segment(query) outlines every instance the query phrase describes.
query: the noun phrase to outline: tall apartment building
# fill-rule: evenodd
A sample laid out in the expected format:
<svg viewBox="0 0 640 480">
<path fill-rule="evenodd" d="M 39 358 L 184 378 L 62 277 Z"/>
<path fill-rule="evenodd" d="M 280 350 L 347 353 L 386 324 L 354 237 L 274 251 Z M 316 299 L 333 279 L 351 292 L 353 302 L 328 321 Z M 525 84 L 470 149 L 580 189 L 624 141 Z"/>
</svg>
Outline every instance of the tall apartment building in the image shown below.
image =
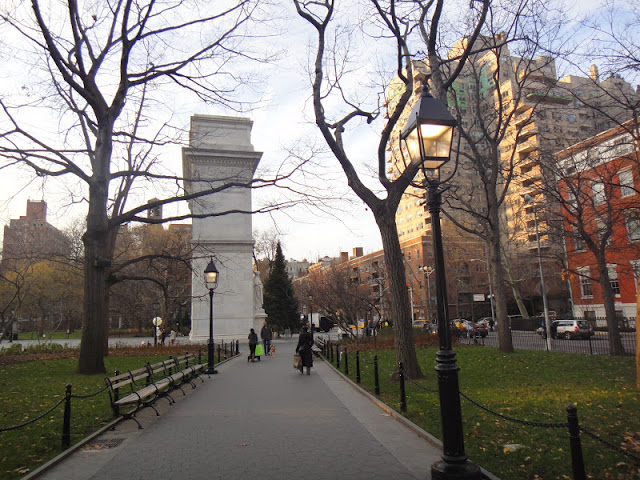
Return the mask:
<svg viewBox="0 0 640 480">
<path fill-rule="evenodd" d="M 528 59 L 511 55 L 506 44 L 492 49 L 502 38 L 499 34 L 495 39 L 484 37 L 479 40 L 487 49 L 471 57 L 455 83 L 450 104 L 452 113 L 460 117 L 460 125 L 480 150 L 489 148 L 483 129 L 502 128 L 498 149 L 502 164 L 511 176 L 506 200 L 503 205 L 503 244 L 523 251 L 530 259 L 531 267 L 536 261 L 537 237 L 533 203 L 537 208 L 537 217 L 543 255 L 547 256 L 549 248 L 561 248 L 561 243 L 550 236 L 552 231 L 547 224 L 544 208 L 554 208 L 545 193 L 542 182 L 545 175 L 545 165 L 554 161 L 554 153 L 628 119 L 631 114 L 611 98 L 639 98 L 638 93 L 628 83 L 618 76 L 600 80 L 596 67 L 591 67 L 591 77 L 567 76 L 558 79 L 554 58 L 544 56 Z M 424 189 L 409 187 L 399 207 L 396 218 L 400 240 L 404 241 L 430 234 L 430 219 L 422 198 Z M 463 139 L 460 146 L 458 169 L 453 181 L 458 185 L 478 185 L 478 169 L 469 167 L 473 151 L 470 144 Z M 557 276 L 557 280 L 550 278 L 547 283 L 554 290 L 549 293 L 560 301 L 568 297 L 565 284 Z M 390 173 L 402 168 L 399 155 L 389 155 Z M 418 82 L 428 75 L 428 65 L 418 65 Z M 450 226 L 449 233 L 474 241 L 465 233 Z M 464 38 L 451 48 L 452 57 L 465 44 Z M 531 197 L 527 205 L 522 198 L 525 194 Z M 536 281 L 532 279 L 529 287 L 534 288 Z M 469 197 L 470 202 L 482 202 Z M 443 219 L 443 230 L 447 222 Z"/>
<path fill-rule="evenodd" d="M 15 219 L 11 219 L 9 225 L 5 225 L 4 230 L 2 258 L 3 267 L 10 268 L 23 261 L 48 259 L 52 257 L 68 254 L 70 246 L 64 234 L 47 222 L 47 206 L 45 201 L 35 201 L 27 200 L 26 215 Z"/>
</svg>

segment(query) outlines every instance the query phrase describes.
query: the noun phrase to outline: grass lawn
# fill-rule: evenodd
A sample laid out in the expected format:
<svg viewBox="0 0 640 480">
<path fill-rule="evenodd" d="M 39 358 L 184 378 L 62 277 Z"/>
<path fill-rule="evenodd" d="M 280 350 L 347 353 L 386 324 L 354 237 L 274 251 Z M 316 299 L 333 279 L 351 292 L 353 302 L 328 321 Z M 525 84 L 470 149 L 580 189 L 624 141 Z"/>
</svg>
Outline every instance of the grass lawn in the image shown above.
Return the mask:
<svg viewBox="0 0 640 480">
<path fill-rule="evenodd" d="M 4 363 L 0 367 L 0 429 L 19 425 L 41 415 L 64 397 L 66 384 L 72 384 L 72 395 L 88 395 L 104 389 L 104 375 L 85 376 L 74 373 L 77 367 L 77 358 L 51 358 L 44 356 L 38 360 L 11 364 Z M 27 427 L 0 433 L 0 478 L 8 480 L 18 479 L 60 453 L 64 403 L 40 420 Z M 71 441 L 72 445 L 107 423 L 113 418 L 109 402 L 108 392 L 104 391 L 99 395 L 86 399 L 72 399 L 71 422 Z M 162 355 L 158 355 L 151 349 L 143 349 L 147 355 L 117 357 L 113 356 L 105 358 L 106 370 L 111 373 L 117 370 L 123 371 L 138 368 L 148 362 L 167 359 L 170 354 L 183 353 L 184 346 L 180 351 L 169 351 L 168 347 L 162 347 Z"/>
<path fill-rule="evenodd" d="M 640 458 L 640 393 L 636 388 L 635 358 L 629 357 L 595 356 L 518 350 L 512 355 L 501 354 L 497 348 L 459 345 L 455 347 L 459 368 L 460 391 L 492 411 L 524 421 L 544 423 L 567 423 L 566 406 L 572 403 L 577 406 L 580 425 L 618 447 L 624 447 Z M 570 448 L 567 429 L 521 425 L 490 414 L 463 398 L 461 402 L 466 453 L 474 462 L 503 479 L 572 479 Z M 436 437 L 441 438 L 441 430 L 438 394 L 426 390 L 437 390 L 437 378 L 434 370 L 436 346 L 421 346 L 416 349 L 424 379 L 406 383 L 407 417 Z M 587 477 L 596 479 L 625 479 L 640 478 L 639 470 L 628 457 L 607 448 L 583 433 L 581 437 Z M 361 386 L 374 393 L 373 356 L 378 354 L 381 400 L 400 413 L 399 383 L 390 379 L 395 363 L 394 350 L 361 351 Z M 349 346 L 349 376 L 355 380 L 355 347 Z M 340 368 L 344 373 L 344 360 Z"/>
<path fill-rule="evenodd" d="M 635 387 L 635 365 L 634 358 L 522 351 L 503 356 L 496 348 L 459 345 L 456 349 L 460 371 L 460 390 L 489 409 L 520 420 L 545 423 L 566 423 L 566 404 L 576 403 L 581 425 L 617 446 L 626 446 L 638 457 L 640 453 L 633 445 L 640 445 L 640 394 Z M 567 429 L 523 426 L 489 414 L 463 398 L 461 402 L 467 455 L 475 462 L 504 479 L 572 479 Z M 41 357 L 36 361 L 0 365 L 0 429 L 20 424 L 41 414 L 63 398 L 66 383 L 73 384 L 73 395 L 87 395 L 103 389 L 104 375 L 84 376 L 74 374 L 78 359 Z M 19 478 L 61 452 L 62 405 L 31 426 L 0 434 L 0 478 L 10 480 Z M 582 439 L 586 470 L 589 478 L 633 479 L 640 478 L 630 459 L 601 445 L 583 434 Z M 72 445 L 112 419 L 107 392 L 91 398 L 72 400 Z M 395 363 L 394 350 L 365 351 L 362 346 L 362 386 L 373 392 L 373 355 L 377 352 L 380 363 L 381 399 L 400 412 L 398 383 L 389 379 Z M 432 434 L 440 438 L 438 395 L 407 381 L 406 389 L 408 410 L 406 416 Z M 108 372 L 131 369 L 172 353 L 165 346 L 160 357 L 155 349 L 140 350 L 139 356 L 127 357 L 110 356 L 105 359 Z M 417 351 L 424 378 L 416 382 L 421 386 L 434 391 L 437 387 L 434 346 L 418 346 Z M 350 376 L 355 379 L 355 347 L 350 347 L 349 360 Z M 515 451 L 507 452 L 504 445 L 519 445 Z"/>
</svg>

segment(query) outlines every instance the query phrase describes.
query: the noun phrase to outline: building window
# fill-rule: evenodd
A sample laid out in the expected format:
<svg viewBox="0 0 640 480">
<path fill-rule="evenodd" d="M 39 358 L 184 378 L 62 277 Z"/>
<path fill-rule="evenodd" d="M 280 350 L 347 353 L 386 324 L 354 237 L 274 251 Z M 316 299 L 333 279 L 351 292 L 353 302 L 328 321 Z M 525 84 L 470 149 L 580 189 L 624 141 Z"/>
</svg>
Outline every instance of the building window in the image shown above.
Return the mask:
<svg viewBox="0 0 640 480">
<path fill-rule="evenodd" d="M 617 271 L 617 264 L 607 264 L 608 271 L 610 284 L 612 293 L 617 297 L 620 297 L 620 288 Z"/>
<path fill-rule="evenodd" d="M 633 213 L 628 213 L 625 217 L 625 222 L 629 241 L 631 242 L 640 240 L 640 219 L 637 211 L 631 212 Z"/>
<path fill-rule="evenodd" d="M 618 173 L 619 182 L 620 186 L 620 193 L 621 197 L 626 197 L 634 195 L 635 193 L 632 169 L 628 169 Z"/>
<path fill-rule="evenodd" d="M 578 269 L 577 273 L 578 273 L 580 281 L 580 289 L 582 298 L 593 298 L 593 293 L 592 289 L 591 280 L 589 276 L 590 274 L 589 266 L 585 266 Z"/>
<path fill-rule="evenodd" d="M 604 183 L 600 182 L 594 182 L 592 186 L 594 204 L 598 205 L 606 202 L 606 198 L 605 189 Z"/>
</svg>

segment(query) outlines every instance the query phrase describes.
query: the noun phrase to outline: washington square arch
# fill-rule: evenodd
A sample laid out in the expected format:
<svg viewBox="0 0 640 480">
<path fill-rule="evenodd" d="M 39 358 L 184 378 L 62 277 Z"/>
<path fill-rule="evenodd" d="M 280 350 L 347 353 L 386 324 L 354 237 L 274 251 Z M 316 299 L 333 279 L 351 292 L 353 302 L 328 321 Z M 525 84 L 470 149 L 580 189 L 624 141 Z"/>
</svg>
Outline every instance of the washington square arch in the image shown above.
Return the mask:
<svg viewBox="0 0 640 480">
<path fill-rule="evenodd" d="M 213 318 L 214 338 L 219 339 L 231 339 L 246 338 L 251 327 L 259 330 L 266 317 L 262 307 L 262 287 L 258 274 L 254 273 L 253 260 L 252 218 L 250 214 L 235 213 L 215 216 L 218 212 L 233 210 L 250 212 L 252 208 L 251 189 L 234 187 L 190 201 L 189 207 L 193 216 L 192 241 L 194 249 L 193 256 L 191 326 L 190 341 L 203 342 L 209 337 L 209 293 L 204 281 L 204 271 L 212 256 L 219 272 L 219 281 L 214 297 Z M 187 194 L 233 182 L 245 184 L 251 181 L 263 153 L 254 151 L 251 139 L 252 120 L 245 118 L 202 115 L 195 115 L 191 118 L 189 147 L 183 149 L 183 172 Z M 215 215 L 202 218 L 196 218 L 200 215 Z"/>
</svg>

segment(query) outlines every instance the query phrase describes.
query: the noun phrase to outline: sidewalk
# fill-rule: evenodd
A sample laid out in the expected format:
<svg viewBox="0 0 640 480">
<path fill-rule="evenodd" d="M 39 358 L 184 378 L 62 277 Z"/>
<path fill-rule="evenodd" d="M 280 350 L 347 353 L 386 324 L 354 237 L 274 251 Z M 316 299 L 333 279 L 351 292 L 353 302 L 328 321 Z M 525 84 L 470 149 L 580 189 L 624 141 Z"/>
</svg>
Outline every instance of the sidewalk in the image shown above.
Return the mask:
<svg viewBox="0 0 640 480">
<path fill-rule="evenodd" d="M 173 395 L 177 403 L 171 407 L 163 398 L 159 402 L 161 417 L 156 417 L 152 409 L 146 409 L 137 415 L 144 429 L 139 431 L 134 421 L 129 420 L 118 424 L 115 431 L 106 432 L 50 469 L 35 477 L 39 480 L 109 480 L 114 478 L 163 480 L 167 478 L 244 480 L 321 479 L 397 479 L 430 479 L 430 465 L 440 457 L 440 449 L 394 418 L 357 390 L 324 362 L 316 359 L 310 376 L 302 375 L 291 367 L 296 343 L 295 338 L 274 340 L 277 351 L 275 357 L 264 356 L 260 362 L 246 362 L 246 344 L 238 358 L 217 366 L 218 374 L 198 382 L 195 390 L 188 389 L 186 397 L 178 391 Z"/>
</svg>

